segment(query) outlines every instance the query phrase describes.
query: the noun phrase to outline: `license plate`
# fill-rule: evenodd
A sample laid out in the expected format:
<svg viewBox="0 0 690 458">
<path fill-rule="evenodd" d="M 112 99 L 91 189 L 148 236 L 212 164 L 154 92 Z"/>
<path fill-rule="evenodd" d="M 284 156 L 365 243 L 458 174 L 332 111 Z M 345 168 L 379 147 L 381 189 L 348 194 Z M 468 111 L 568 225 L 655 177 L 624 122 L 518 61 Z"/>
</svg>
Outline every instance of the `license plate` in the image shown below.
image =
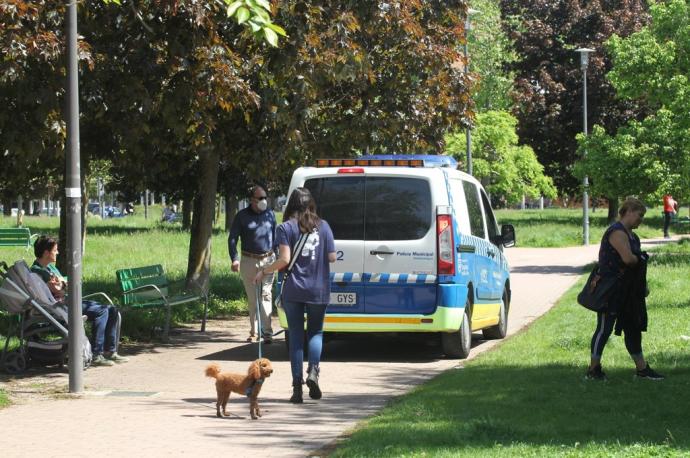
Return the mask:
<svg viewBox="0 0 690 458">
<path fill-rule="evenodd" d="M 330 304 L 334 305 L 347 306 L 352 306 L 356 305 L 357 301 L 357 293 L 351 292 L 346 293 L 330 293 Z"/>
</svg>

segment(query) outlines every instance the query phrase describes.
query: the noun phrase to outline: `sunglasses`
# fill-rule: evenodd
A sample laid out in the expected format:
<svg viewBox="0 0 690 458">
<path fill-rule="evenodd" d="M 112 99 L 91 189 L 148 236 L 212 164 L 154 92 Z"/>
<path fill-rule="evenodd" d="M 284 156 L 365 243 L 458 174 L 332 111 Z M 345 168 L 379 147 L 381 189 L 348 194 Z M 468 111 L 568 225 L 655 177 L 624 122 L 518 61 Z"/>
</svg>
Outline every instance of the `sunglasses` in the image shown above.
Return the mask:
<svg viewBox="0 0 690 458">
<path fill-rule="evenodd" d="M 262 196 L 260 197 L 252 197 L 256 200 L 267 200 L 267 196 Z"/>
</svg>

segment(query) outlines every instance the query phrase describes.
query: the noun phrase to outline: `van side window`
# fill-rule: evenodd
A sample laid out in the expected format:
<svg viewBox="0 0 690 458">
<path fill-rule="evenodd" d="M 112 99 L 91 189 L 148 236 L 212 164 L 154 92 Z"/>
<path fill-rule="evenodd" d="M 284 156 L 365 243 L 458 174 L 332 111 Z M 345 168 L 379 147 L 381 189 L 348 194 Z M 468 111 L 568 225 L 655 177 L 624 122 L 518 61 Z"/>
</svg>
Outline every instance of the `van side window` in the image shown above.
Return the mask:
<svg viewBox="0 0 690 458">
<path fill-rule="evenodd" d="M 495 217 L 491 208 L 489 200 L 484 190 L 480 190 L 482 201 L 489 238 L 493 244 L 499 234 L 497 225 Z"/>
<path fill-rule="evenodd" d="M 432 214 L 430 185 L 427 180 L 415 178 L 401 177 L 370 177 L 366 178 L 365 240 L 371 241 L 398 240 L 415 240 L 423 238 L 431 228 Z"/>
<path fill-rule="evenodd" d="M 362 240 L 364 236 L 364 177 L 360 176 L 340 177 L 316 178 L 306 180 L 304 185 L 312 194 L 316 202 L 318 215 L 327 221 L 333 232 L 335 240 Z"/>
<path fill-rule="evenodd" d="M 473 183 L 463 180 L 463 187 L 467 204 L 468 214 L 470 222 L 470 229 L 472 235 L 482 238 L 486 238 L 486 234 L 484 228 L 482 209 L 479 200 L 479 196 L 477 188 Z"/>
</svg>

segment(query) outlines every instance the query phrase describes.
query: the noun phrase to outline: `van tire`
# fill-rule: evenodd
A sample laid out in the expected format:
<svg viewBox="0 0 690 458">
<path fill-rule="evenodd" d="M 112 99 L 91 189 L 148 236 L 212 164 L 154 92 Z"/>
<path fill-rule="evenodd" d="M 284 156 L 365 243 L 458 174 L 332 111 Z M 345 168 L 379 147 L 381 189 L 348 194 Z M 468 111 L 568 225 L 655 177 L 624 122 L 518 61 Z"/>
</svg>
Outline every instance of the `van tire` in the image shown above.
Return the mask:
<svg viewBox="0 0 690 458">
<path fill-rule="evenodd" d="M 447 333 L 442 333 L 441 338 L 443 351 L 448 358 L 456 359 L 466 359 L 470 353 L 472 337 L 470 323 L 470 312 L 471 304 L 469 298 L 466 304 L 462 322 L 458 331 Z"/>
<path fill-rule="evenodd" d="M 504 289 L 501 307 L 499 313 L 499 323 L 496 325 L 485 329 L 482 331 L 484 339 L 502 339 L 506 337 L 507 333 L 507 329 L 509 305 L 508 293 L 506 289 Z"/>
</svg>

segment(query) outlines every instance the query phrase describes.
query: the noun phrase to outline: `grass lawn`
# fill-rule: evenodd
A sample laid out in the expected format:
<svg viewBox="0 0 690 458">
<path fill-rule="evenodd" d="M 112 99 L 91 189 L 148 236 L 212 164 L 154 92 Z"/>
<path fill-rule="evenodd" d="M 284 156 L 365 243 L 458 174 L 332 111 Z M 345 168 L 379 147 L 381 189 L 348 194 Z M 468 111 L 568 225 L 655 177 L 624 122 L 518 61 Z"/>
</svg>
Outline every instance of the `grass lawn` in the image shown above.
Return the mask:
<svg viewBox="0 0 690 458">
<path fill-rule="evenodd" d="M 522 247 L 555 247 L 576 246 L 582 244 L 582 209 L 567 209 L 549 208 L 544 210 L 497 210 L 496 214 L 499 224 L 513 224 L 516 230 L 517 246 Z M 648 210 L 643 223 L 637 231 L 640 238 L 655 238 L 663 235 L 663 217 L 661 213 L 661 208 L 653 208 Z M 590 213 L 590 243 L 598 244 L 605 230 L 608 226 L 606 221 L 608 209 L 604 208 Z M 671 233 L 681 233 L 686 232 L 690 229 L 687 225 L 683 228 L 671 227 Z M 687 216 L 688 212 L 685 208 L 678 213 L 683 216 Z"/>
<path fill-rule="evenodd" d="M 648 299 L 649 329 L 643 336 L 643 347 L 650 364 L 669 378 L 660 382 L 633 379 L 633 365 L 625 349 L 622 337 L 612 336 L 604 353 L 603 366 L 609 377 L 607 382 L 585 381 L 583 377 L 589 360 L 589 341 L 595 326 L 595 314 L 576 304 L 575 298 L 584 278 L 564 296 L 552 310 L 522 333 L 508 340 L 496 349 L 467 363 L 464 368 L 448 371 L 393 402 L 378 415 L 359 426 L 352 436 L 336 449 L 334 456 L 428 456 L 509 457 L 520 456 L 605 457 L 690 456 L 690 351 L 688 315 L 690 298 L 690 242 L 665 246 L 650 260 L 649 277 L 650 295 Z"/>
<path fill-rule="evenodd" d="M 9 400 L 5 391 L 1 389 L 0 390 L 0 409 L 9 405 Z"/>
<path fill-rule="evenodd" d="M 119 290 L 115 275 L 116 269 L 157 264 L 162 264 L 171 281 L 183 280 L 186 272 L 190 233 L 182 230 L 179 223 L 165 225 L 158 222 L 161 208 L 152 207 L 147 220 L 140 214 L 119 218 L 108 219 L 90 218 L 87 224 L 87 233 L 83 263 L 83 288 L 84 294 L 103 290 L 117 301 Z M 246 313 L 246 304 L 243 287 L 238 274 L 231 272 L 227 246 L 227 233 L 223 230 L 224 220 L 220 220 L 216 225 L 212 242 L 211 281 L 211 299 L 210 316 L 236 315 Z M 136 312 L 123 321 L 123 334 L 146 338 L 155 320 L 162 324 L 161 317 L 149 312 Z M 47 234 L 58 237 L 59 218 L 39 217 L 25 217 L 25 226 L 30 228 L 32 233 Z M 16 247 L 3 247 L 0 251 L 0 260 L 10 263 L 22 258 L 30 265 L 34 259 L 33 249 L 27 251 Z M 200 320 L 203 308 L 202 304 L 174 308 L 173 319 L 179 321 Z M 0 227 L 13 227 L 16 219 L 0 217 Z M 0 335 L 5 328 L 0 311 Z"/>
</svg>

